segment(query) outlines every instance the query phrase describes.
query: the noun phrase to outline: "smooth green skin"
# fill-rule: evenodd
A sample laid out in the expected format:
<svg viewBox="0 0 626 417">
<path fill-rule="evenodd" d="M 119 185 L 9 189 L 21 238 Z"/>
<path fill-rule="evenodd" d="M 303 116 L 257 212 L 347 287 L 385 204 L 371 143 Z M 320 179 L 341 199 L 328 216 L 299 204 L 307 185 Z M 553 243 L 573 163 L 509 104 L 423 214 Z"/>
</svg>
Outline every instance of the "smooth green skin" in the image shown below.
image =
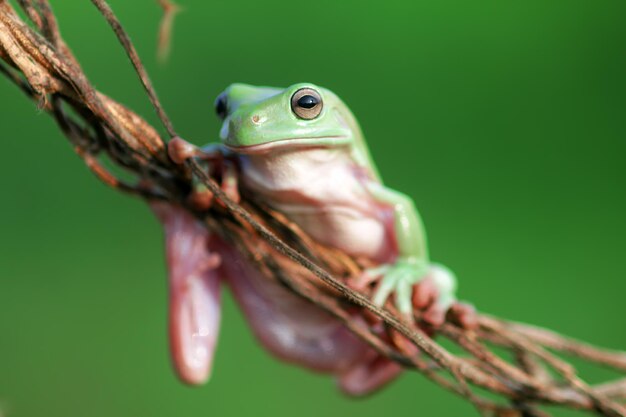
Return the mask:
<svg viewBox="0 0 626 417">
<path fill-rule="evenodd" d="M 384 186 L 369 151 L 358 123 L 349 108 L 332 92 L 309 83 L 299 83 L 284 89 L 251 86 L 244 84 L 233 84 L 224 93 L 227 99 L 228 109 L 220 135 L 224 145 L 230 150 L 236 152 L 245 152 L 245 147 L 249 147 L 281 142 L 280 147 L 310 145 L 328 147 L 346 147 L 353 162 L 369 173 L 370 180 L 363 181 L 364 186 L 375 201 L 393 207 L 395 218 L 395 235 L 399 253 L 395 263 L 366 271 L 369 275 L 383 275 L 384 277 L 373 298 L 376 304 L 383 305 L 389 296 L 394 293 L 397 306 L 401 312 L 410 315 L 412 311 L 411 300 L 412 286 L 427 274 L 429 266 L 427 243 L 423 225 L 412 199 L 406 195 Z M 291 99 L 295 92 L 303 88 L 315 89 L 322 98 L 323 108 L 320 114 L 312 120 L 301 119 L 291 110 Z"/>
</svg>

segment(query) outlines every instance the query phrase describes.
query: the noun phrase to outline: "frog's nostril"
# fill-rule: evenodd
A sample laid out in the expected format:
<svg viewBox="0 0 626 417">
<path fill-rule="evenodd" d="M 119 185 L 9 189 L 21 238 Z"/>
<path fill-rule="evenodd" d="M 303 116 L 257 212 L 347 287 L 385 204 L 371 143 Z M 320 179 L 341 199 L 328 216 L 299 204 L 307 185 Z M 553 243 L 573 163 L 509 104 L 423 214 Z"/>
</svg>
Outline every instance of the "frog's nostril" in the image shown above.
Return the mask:
<svg viewBox="0 0 626 417">
<path fill-rule="evenodd" d="M 266 119 L 266 117 L 256 114 L 251 117 L 251 119 L 252 123 L 256 125 L 262 124 Z"/>
</svg>

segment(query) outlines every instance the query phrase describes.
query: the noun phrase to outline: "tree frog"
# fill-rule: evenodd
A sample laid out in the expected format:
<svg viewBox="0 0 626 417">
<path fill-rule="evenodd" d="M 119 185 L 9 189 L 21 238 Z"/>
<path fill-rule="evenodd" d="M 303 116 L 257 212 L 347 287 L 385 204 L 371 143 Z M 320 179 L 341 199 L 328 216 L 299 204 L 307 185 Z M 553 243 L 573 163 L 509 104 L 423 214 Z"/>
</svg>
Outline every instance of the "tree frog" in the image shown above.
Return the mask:
<svg viewBox="0 0 626 417">
<path fill-rule="evenodd" d="M 446 267 L 430 263 L 424 229 L 419 214 L 410 198 L 384 185 L 373 161 L 357 121 L 347 106 L 331 91 L 309 83 L 301 83 L 285 88 L 257 87 L 234 83 L 217 98 L 215 108 L 223 123 L 220 133 L 221 143 L 210 145 L 201 151 L 178 139 L 170 143 L 170 157 L 179 163 L 189 156 L 226 155 L 237 162 L 237 171 L 225 170 L 222 175 L 225 188 L 236 198 L 236 188 L 244 187 L 264 202 L 284 214 L 320 243 L 339 249 L 352 256 L 366 258 L 377 264 L 351 285 L 376 285 L 372 302 L 382 307 L 388 300 L 409 317 L 417 300 L 428 298 L 428 291 L 438 295 L 432 311 L 444 312 L 455 300 L 455 277 Z M 400 366 L 380 356 L 326 313 L 268 280 L 228 243 L 210 234 L 180 207 L 157 202 L 153 206 L 165 229 L 170 278 L 170 342 L 175 369 L 185 382 L 196 384 L 208 379 L 219 326 L 219 283 L 227 284 L 242 307 L 256 336 L 269 351 L 283 360 L 336 375 L 343 392 L 354 395 L 367 394 L 394 378 L 401 370 Z"/>
</svg>

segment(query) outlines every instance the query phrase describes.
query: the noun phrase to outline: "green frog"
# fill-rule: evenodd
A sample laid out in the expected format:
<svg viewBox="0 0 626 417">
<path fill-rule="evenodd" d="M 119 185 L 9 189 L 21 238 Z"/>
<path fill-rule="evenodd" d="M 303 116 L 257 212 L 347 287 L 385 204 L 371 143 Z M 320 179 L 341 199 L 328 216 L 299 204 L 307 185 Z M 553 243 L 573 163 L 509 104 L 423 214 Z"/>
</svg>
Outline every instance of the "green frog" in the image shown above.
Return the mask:
<svg viewBox="0 0 626 417">
<path fill-rule="evenodd" d="M 456 279 L 447 268 L 430 262 L 423 224 L 411 198 L 383 184 L 356 119 L 348 107 L 333 92 L 310 83 L 299 83 L 286 88 L 255 87 L 243 84 L 232 84 L 215 101 L 216 112 L 223 122 L 220 134 L 221 142 L 199 150 L 178 138 L 169 145 L 171 159 L 181 163 L 189 156 L 205 157 L 209 161 L 218 154 L 235 163 L 236 168 L 226 163 L 220 175 L 226 192 L 236 200 L 238 187 L 243 187 L 257 198 L 285 215 L 319 243 L 338 249 L 354 257 L 368 259 L 375 265 L 349 284 L 356 288 L 374 285 L 373 302 L 381 307 L 389 301 L 410 320 L 414 306 L 437 294 L 430 309 L 439 319 L 455 300 Z M 232 246 L 208 232 L 180 208 L 160 203 L 154 206 L 165 227 L 170 271 L 170 336 L 175 367 L 185 382 L 200 383 L 207 379 L 219 324 L 219 283 L 230 285 L 260 342 L 279 358 L 313 369 L 337 375 L 340 387 L 349 394 L 363 396 L 394 378 L 401 370 L 400 366 L 381 357 L 326 313 L 266 279 Z"/>
</svg>

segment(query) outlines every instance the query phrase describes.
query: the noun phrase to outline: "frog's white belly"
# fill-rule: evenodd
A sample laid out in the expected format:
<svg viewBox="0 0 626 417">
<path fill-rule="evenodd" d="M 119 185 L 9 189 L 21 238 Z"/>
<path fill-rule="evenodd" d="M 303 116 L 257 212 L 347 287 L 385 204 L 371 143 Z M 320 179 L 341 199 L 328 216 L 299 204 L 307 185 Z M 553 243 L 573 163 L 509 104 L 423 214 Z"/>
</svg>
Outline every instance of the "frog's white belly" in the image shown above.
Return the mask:
<svg viewBox="0 0 626 417">
<path fill-rule="evenodd" d="M 351 255 L 380 259 L 387 257 L 391 247 L 389 240 L 389 208 L 377 203 L 365 189 L 358 169 L 354 164 L 345 150 L 316 148 L 311 149 L 284 151 L 275 151 L 270 154 L 241 156 L 243 185 L 260 196 L 264 201 L 285 214 L 305 231 L 320 243 L 340 249 Z"/>
<path fill-rule="evenodd" d="M 338 248 L 352 255 L 369 257 L 375 259 L 379 258 L 385 249 L 385 228 L 383 223 L 375 217 L 365 216 L 360 212 L 350 208 L 341 206 L 328 207 L 312 206 L 302 206 L 275 204 L 276 208 L 285 214 L 316 240 L 323 244 Z"/>
</svg>

